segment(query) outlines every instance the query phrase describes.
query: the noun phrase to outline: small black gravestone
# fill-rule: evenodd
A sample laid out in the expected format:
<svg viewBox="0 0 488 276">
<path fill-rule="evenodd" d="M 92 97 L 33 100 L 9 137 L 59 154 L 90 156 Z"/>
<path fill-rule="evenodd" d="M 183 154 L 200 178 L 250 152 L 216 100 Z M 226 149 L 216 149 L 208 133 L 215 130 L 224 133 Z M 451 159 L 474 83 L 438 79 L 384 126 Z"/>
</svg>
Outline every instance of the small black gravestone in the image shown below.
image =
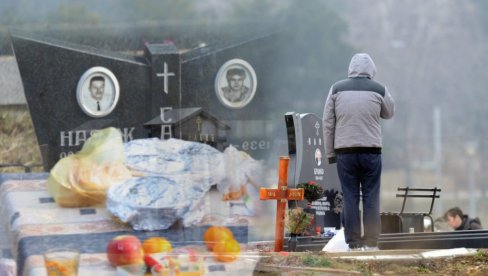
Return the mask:
<svg viewBox="0 0 488 276">
<path fill-rule="evenodd" d="M 330 182 L 326 183 L 325 176 L 327 159 L 325 157 L 325 148 L 322 129 L 322 120 L 314 114 L 301 114 L 293 112 L 289 112 L 285 114 L 285 121 L 287 129 L 290 160 L 289 183 L 295 186 L 300 183 L 314 182 L 319 185 L 324 189 L 324 197 L 318 200 L 312 202 L 312 209 L 315 209 L 315 226 L 323 230 L 323 227 L 333 227 L 340 228 L 340 211 L 336 207 L 340 207 L 340 190 L 338 186 L 335 182 Z M 299 202 L 298 205 L 304 207 L 305 202 Z"/>
<path fill-rule="evenodd" d="M 208 120 L 201 127 L 216 127 L 207 134 L 215 136 L 215 146 L 220 149 L 228 144 L 247 152 L 255 158 L 265 158 L 273 148 L 274 125 L 276 121 L 270 122 L 272 102 L 267 100 L 276 89 L 276 84 L 264 76 L 273 70 L 277 44 L 276 33 L 247 34 L 236 38 L 236 32 L 230 32 L 235 36 L 228 39 L 215 35 L 219 39 L 210 40 L 213 44 L 200 43 L 198 47 L 190 48 L 185 46 L 180 48 L 172 42 L 161 44 L 145 43 L 142 53 L 138 55 L 100 49 L 50 38 L 42 35 L 17 30 L 11 33 L 11 40 L 21 76 L 28 105 L 34 125 L 43 160 L 44 170 L 50 170 L 60 158 L 78 151 L 94 130 L 111 126 L 121 129 L 125 142 L 138 138 L 148 138 L 156 130 L 145 124 L 159 117 L 167 131 L 170 124 L 174 133 L 191 126 L 171 123 L 166 120 L 182 120 L 192 108 L 198 107 L 200 116 L 195 115 L 194 119 Z M 182 139 L 201 140 L 205 137 L 192 135 L 174 136 Z M 239 89 L 230 89 L 232 81 L 241 82 Z M 165 113 L 172 110 L 180 115 L 173 118 Z"/>
<path fill-rule="evenodd" d="M 181 109 L 171 109 L 161 111 L 161 115 L 144 124 L 146 128 L 150 129 L 150 137 L 156 137 L 162 139 L 176 138 L 191 141 L 195 141 L 208 144 L 220 150 L 224 150 L 226 146 L 226 132 L 231 128 L 207 112 L 203 111 L 202 108 L 183 108 Z"/>
</svg>

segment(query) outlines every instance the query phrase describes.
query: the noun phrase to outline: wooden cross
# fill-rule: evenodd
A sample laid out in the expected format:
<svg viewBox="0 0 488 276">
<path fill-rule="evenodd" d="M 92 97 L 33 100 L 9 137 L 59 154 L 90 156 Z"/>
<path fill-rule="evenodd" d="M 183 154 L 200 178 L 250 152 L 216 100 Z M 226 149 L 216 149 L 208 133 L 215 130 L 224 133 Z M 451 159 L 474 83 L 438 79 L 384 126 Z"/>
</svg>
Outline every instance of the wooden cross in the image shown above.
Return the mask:
<svg viewBox="0 0 488 276">
<path fill-rule="evenodd" d="M 288 200 L 303 200 L 304 196 L 304 190 L 300 188 L 300 189 L 287 189 L 288 171 L 289 156 L 281 156 L 279 162 L 279 175 L 278 188 L 260 188 L 260 200 L 277 200 L 276 224 L 275 237 L 275 246 L 274 251 L 277 252 L 283 251 L 284 227 L 285 216 L 285 212 Z"/>
</svg>

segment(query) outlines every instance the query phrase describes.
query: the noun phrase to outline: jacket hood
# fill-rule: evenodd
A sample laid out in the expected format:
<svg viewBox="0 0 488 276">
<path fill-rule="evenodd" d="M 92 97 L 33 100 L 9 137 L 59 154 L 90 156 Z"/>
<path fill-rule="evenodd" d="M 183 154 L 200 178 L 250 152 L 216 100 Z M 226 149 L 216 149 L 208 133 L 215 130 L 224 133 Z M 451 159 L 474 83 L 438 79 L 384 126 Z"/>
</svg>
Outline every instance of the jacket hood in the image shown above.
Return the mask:
<svg viewBox="0 0 488 276">
<path fill-rule="evenodd" d="M 462 222 L 460 226 L 455 229 L 456 230 L 472 230 L 481 229 L 481 222 L 479 218 L 478 217 L 471 219 L 473 218 L 469 218 L 469 216 L 465 214 L 463 214 L 462 218 Z"/>
<path fill-rule="evenodd" d="M 356 53 L 352 58 L 349 66 L 348 75 L 349 78 L 358 77 L 367 77 L 373 79 L 376 73 L 376 67 L 373 61 L 369 55 L 370 54 L 362 53 Z"/>
</svg>

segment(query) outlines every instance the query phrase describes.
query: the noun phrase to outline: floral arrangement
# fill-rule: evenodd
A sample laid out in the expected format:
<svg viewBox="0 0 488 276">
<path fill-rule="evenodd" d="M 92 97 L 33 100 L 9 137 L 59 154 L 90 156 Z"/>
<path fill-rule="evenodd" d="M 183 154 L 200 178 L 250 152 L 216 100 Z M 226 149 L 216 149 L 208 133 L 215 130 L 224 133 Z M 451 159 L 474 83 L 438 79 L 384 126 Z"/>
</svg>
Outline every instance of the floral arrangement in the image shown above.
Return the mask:
<svg viewBox="0 0 488 276">
<path fill-rule="evenodd" d="M 301 234 L 305 232 L 309 227 L 311 223 L 314 216 L 315 215 L 307 213 L 302 209 L 304 208 L 296 207 L 298 208 L 289 209 L 285 218 L 285 226 L 288 231 L 292 234 L 300 235 Z"/>
<path fill-rule="evenodd" d="M 342 212 L 343 206 L 343 196 L 342 192 L 336 191 L 334 191 L 335 195 L 334 200 L 334 209 L 333 209 L 336 214 L 338 214 Z"/>
<path fill-rule="evenodd" d="M 303 188 L 304 190 L 304 198 L 310 203 L 319 199 L 323 197 L 324 195 L 324 191 L 322 187 L 315 182 L 313 181 L 308 181 L 310 182 L 301 183 L 297 184 L 296 188 Z"/>
</svg>

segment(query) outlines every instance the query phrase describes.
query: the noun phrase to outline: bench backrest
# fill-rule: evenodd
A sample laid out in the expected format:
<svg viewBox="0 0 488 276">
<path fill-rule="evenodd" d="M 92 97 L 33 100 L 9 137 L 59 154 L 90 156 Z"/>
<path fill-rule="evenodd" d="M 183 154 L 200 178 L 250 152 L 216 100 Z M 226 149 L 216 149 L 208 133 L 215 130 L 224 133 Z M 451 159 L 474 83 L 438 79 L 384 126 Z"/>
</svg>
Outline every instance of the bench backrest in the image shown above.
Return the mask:
<svg viewBox="0 0 488 276">
<path fill-rule="evenodd" d="M 429 212 L 428 211 L 427 215 L 431 215 L 432 212 L 435 199 L 440 197 L 439 193 L 442 192 L 440 188 L 435 187 L 431 189 L 421 188 L 409 188 L 411 187 L 400 188 L 400 187 L 396 190 L 401 191 L 405 192 L 397 195 L 396 193 L 396 197 L 403 197 L 403 202 L 402 207 L 400 213 L 401 215 L 404 211 L 405 207 L 407 198 L 430 198 L 432 199 Z"/>
</svg>

